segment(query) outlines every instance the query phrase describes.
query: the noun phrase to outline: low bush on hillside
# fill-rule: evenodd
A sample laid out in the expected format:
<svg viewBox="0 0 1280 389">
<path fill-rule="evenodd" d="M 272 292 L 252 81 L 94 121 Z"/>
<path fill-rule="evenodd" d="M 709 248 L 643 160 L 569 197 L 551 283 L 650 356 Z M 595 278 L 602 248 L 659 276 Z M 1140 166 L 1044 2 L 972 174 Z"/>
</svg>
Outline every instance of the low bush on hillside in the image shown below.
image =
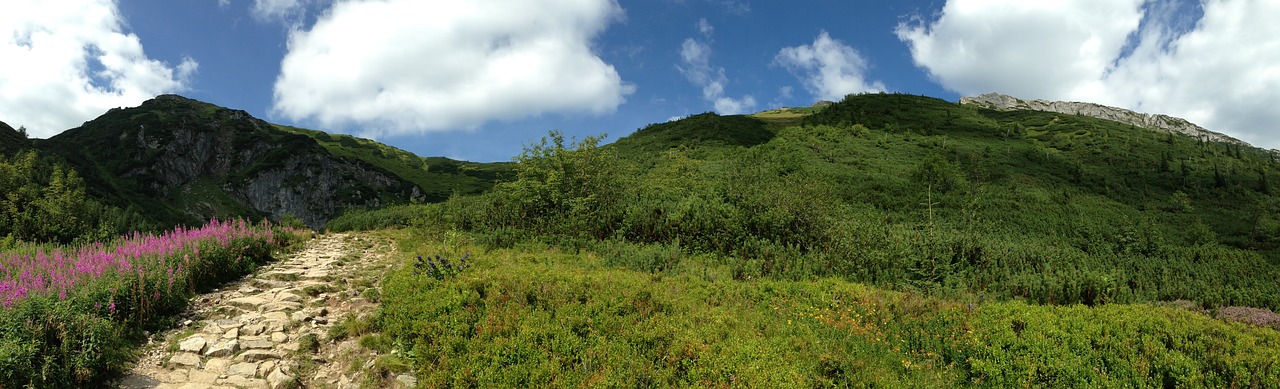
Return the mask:
<svg viewBox="0 0 1280 389">
<path fill-rule="evenodd" d="M 1226 322 L 1189 310 L 1140 304 L 1040 306 L 1017 301 L 990 301 L 983 295 L 943 298 L 880 289 L 825 276 L 802 280 L 733 279 L 733 268 L 710 255 L 688 255 L 662 272 L 619 263 L 635 257 L 640 265 L 669 250 L 663 246 L 611 244 L 602 253 L 586 250 L 574 255 L 547 244 L 527 243 L 513 249 L 487 250 L 469 243 L 449 244 L 420 235 L 400 241 L 405 264 L 384 280 L 380 326 L 410 360 L 421 383 L 430 386 L 525 387 L 618 386 L 707 386 L 824 387 L 857 385 L 930 387 L 981 386 L 1110 387 L 1264 387 L 1280 380 L 1280 331 Z M 466 269 L 449 278 L 425 276 L 413 255 L 455 257 L 466 251 L 474 252 Z"/>
<path fill-rule="evenodd" d="M 237 221 L 226 222 L 214 221 L 200 228 L 180 228 L 158 235 L 132 234 L 114 242 L 62 247 L 26 245 L 0 253 L 0 353 L 0 387 L 84 387 L 102 384 L 132 362 L 131 350 L 143 330 L 165 326 L 174 315 L 182 310 L 193 295 L 250 272 L 270 258 L 274 251 L 292 244 L 297 238 L 291 230 Z"/>
<path fill-rule="evenodd" d="M 1021 298 L 1040 303 L 1089 305 L 1187 299 L 1208 307 L 1240 305 L 1280 310 L 1280 267 L 1275 266 L 1275 252 L 1224 245 L 1210 226 L 1213 215 L 1197 214 L 1208 206 L 1188 206 L 1191 189 L 1153 200 L 1149 209 L 1130 207 L 1124 194 L 1105 196 L 1071 187 L 1038 183 L 1065 173 L 1071 179 L 1070 169 L 1035 178 L 985 162 L 972 162 L 963 142 L 945 137 L 853 131 L 822 125 L 785 128 L 772 141 L 719 159 L 699 160 L 678 147 L 663 154 L 649 170 L 640 170 L 591 137 L 573 145 L 557 134 L 530 148 L 518 159 L 516 180 L 500 184 L 483 196 L 455 197 L 444 203 L 354 212 L 329 224 L 335 230 L 409 226 L 432 229 L 451 228 L 477 232 L 477 239 L 491 247 L 514 247 L 521 241 L 544 241 L 569 250 L 628 243 L 659 244 L 686 253 L 716 254 L 733 267 L 735 278 L 767 277 L 796 280 L 833 275 L 895 289 L 950 295 L 982 291 L 997 299 Z M 632 268 L 664 271 L 676 255 L 644 255 L 633 258 Z M 919 143 L 939 151 L 918 161 L 892 153 Z M 981 154 L 1025 156 L 1029 145 L 1020 143 L 1003 152 L 976 150 Z M 1042 150 L 1026 158 L 1047 158 Z M 1256 215 L 1261 227 L 1269 215 Z"/>
</svg>

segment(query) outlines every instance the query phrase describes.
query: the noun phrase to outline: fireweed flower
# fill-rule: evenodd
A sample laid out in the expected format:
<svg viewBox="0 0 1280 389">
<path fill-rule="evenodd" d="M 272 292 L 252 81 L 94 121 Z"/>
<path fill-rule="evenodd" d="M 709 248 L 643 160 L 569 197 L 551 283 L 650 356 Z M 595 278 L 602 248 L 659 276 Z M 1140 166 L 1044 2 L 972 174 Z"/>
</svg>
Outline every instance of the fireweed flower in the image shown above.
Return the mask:
<svg viewBox="0 0 1280 389">
<path fill-rule="evenodd" d="M 158 286 L 160 280 L 168 281 L 169 286 L 181 279 L 184 267 L 201 258 L 200 245 L 235 251 L 242 245 L 248 250 L 261 242 L 268 242 L 274 238 L 269 228 L 253 226 L 242 220 L 225 222 L 214 220 L 204 226 L 197 228 L 179 227 L 158 235 L 135 233 L 126 235 L 111 247 L 97 243 L 77 247 L 20 249 L 0 254 L 0 301 L 5 309 L 29 297 L 55 294 L 61 299 L 72 297 L 78 288 L 91 283 L 115 280 Z"/>
</svg>

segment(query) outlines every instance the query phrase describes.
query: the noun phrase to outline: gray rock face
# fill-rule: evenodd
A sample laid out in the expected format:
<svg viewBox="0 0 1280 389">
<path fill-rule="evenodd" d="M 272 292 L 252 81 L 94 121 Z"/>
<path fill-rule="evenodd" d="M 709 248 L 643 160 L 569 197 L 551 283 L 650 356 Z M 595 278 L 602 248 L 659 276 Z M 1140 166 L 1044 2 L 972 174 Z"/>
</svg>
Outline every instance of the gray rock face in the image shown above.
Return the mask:
<svg viewBox="0 0 1280 389">
<path fill-rule="evenodd" d="M 104 165 L 117 166 L 114 172 L 136 186 L 140 195 L 169 200 L 180 212 L 202 219 L 249 211 L 278 219 L 286 215 L 295 216 L 314 228 L 320 228 L 332 217 L 348 207 L 377 207 L 388 198 L 409 200 L 415 196 L 421 198 L 422 189 L 402 178 L 358 159 L 338 157 L 307 135 L 290 132 L 238 110 L 227 109 L 172 95 L 163 95 L 130 109 L 114 110 L 84 135 L 108 143 L 91 145 L 94 149 L 111 151 L 96 155 L 89 149 L 87 157 L 110 161 Z M 89 134 L 111 133 L 107 137 Z"/>
<path fill-rule="evenodd" d="M 1208 130 L 1184 119 L 1160 114 L 1147 114 L 1124 109 L 1091 103 L 1036 100 L 1025 100 L 997 93 L 988 93 L 983 95 L 961 98 L 960 104 L 1004 111 L 1019 110 L 1030 110 L 1079 115 L 1114 121 L 1154 130 L 1183 134 L 1209 141 L 1214 141 L 1241 144 L 1245 142 L 1220 133 Z"/>
</svg>

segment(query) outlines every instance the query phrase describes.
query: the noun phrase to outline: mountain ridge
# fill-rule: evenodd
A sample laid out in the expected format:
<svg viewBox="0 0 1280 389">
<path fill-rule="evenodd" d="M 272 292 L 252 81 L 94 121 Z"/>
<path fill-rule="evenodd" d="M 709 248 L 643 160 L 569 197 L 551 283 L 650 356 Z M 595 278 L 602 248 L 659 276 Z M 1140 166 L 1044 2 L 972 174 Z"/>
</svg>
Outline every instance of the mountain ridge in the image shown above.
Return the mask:
<svg viewBox="0 0 1280 389">
<path fill-rule="evenodd" d="M 1026 100 L 1007 95 L 992 92 L 976 96 L 962 97 L 958 104 L 968 105 L 1002 111 L 1021 110 L 1032 110 L 1085 116 L 1108 120 L 1150 129 L 1183 134 L 1204 140 L 1248 145 L 1246 142 L 1218 132 L 1212 131 L 1182 118 L 1161 114 L 1151 114 L 1089 102 L 1071 102 L 1039 100 Z"/>
<path fill-rule="evenodd" d="M 316 229 L 348 208 L 380 207 L 399 203 L 441 201 L 453 192 L 474 193 L 487 189 L 502 173 L 485 172 L 468 174 L 455 166 L 452 172 L 427 172 L 434 166 L 445 167 L 450 161 L 432 161 L 388 146 L 357 138 L 277 125 L 258 119 L 244 111 L 226 108 L 176 95 L 160 95 L 135 107 L 112 109 L 97 118 L 48 139 L 33 141 L 36 149 L 59 156 L 83 175 L 91 193 L 119 206 L 146 210 L 163 225 L 193 223 L 212 218 L 243 217 L 297 218 Z M 454 165 L 484 168 L 490 165 L 451 161 Z"/>
</svg>

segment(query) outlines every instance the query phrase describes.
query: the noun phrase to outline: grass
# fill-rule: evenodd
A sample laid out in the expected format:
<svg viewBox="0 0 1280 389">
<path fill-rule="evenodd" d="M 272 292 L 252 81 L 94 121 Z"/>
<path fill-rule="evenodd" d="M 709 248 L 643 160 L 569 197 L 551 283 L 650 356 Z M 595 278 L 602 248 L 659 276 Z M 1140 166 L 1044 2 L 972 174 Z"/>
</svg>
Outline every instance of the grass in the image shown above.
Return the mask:
<svg viewBox="0 0 1280 389">
<path fill-rule="evenodd" d="M 828 277 L 791 281 L 768 279 L 734 280 L 731 269 L 713 256 L 693 256 L 664 272 L 638 271 L 587 250 L 576 254 L 537 244 L 495 250 L 412 238 L 402 231 L 400 247 L 410 255 L 472 251 L 474 267 L 445 280 L 415 275 L 410 258 L 383 282 L 382 334 L 361 340 L 376 346 L 391 337 L 409 359 L 421 383 L 428 386 L 461 385 L 486 387 L 667 386 L 740 386 L 791 387 L 863 385 L 928 387 L 995 386 L 1107 387 L 1114 386 L 1264 386 L 1280 378 L 1280 334 L 1273 329 L 1226 322 L 1187 310 L 1141 304 L 1042 306 L 1016 301 L 990 302 L 976 296 L 956 299 L 892 291 Z"/>
</svg>

